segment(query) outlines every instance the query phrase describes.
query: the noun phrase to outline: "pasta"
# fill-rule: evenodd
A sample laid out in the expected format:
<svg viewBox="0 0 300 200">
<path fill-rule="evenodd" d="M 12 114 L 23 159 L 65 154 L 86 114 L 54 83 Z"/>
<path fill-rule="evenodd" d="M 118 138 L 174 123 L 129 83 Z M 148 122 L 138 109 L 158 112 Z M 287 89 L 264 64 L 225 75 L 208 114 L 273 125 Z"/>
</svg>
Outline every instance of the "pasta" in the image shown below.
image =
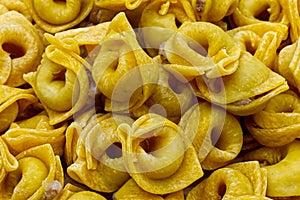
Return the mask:
<svg viewBox="0 0 300 200">
<path fill-rule="evenodd" d="M 239 200 L 300 199 L 299 153 L 300 149 L 299 132 L 300 86 L 298 69 L 299 51 L 299 2 L 278 0 L 111 0 L 0 0 L 0 199 L 61 200 L 89 199 L 108 200 L 145 199 L 188 200 L 205 199 Z"/>
<path fill-rule="evenodd" d="M 41 59 L 44 48 L 40 38 L 32 24 L 21 14 L 15 11 L 11 11 L 0 15 L 1 26 L 0 30 L 1 32 L 0 43 L 2 47 L 0 51 L 1 60 L 0 69 L 1 74 L 0 83 L 2 85 L 8 85 L 14 87 L 16 87 L 24 84 L 23 74 L 28 72 L 35 71 Z"/>
<path fill-rule="evenodd" d="M 61 31 L 74 27 L 82 21 L 87 17 L 93 6 L 93 0 L 69 0 L 65 2 L 60 1 L 56 2 L 52 1 L 28 0 L 24 0 L 24 2 L 28 8 L 32 17 L 37 24 L 46 31 L 51 33 L 55 33 Z M 48 11 L 49 11 L 47 15 L 43 14 Z M 50 10 L 47 8 L 51 8 Z"/>
</svg>

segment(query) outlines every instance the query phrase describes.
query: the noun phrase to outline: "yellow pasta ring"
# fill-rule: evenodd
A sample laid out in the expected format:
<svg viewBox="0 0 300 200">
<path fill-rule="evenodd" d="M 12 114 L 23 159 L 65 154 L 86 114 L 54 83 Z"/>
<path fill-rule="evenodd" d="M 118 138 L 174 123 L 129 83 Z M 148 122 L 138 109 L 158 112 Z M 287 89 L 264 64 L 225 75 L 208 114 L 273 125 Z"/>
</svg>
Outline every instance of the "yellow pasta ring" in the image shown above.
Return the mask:
<svg viewBox="0 0 300 200">
<path fill-rule="evenodd" d="M 275 22 L 286 24 L 288 24 L 288 22 L 287 17 L 285 12 L 283 12 L 282 5 L 279 1 L 275 0 L 267 0 L 261 1 L 257 0 L 253 1 L 245 0 L 241 0 L 243 1 L 240 1 L 237 8 L 233 13 L 233 19 L 234 23 L 238 26 L 241 26 L 249 24 L 253 24 L 262 22 L 266 21 Z"/>
<path fill-rule="evenodd" d="M 128 121 L 128 123 L 132 123 L 132 119 L 125 116 L 120 119 L 116 116 L 112 116 L 109 112 L 108 114 L 99 114 L 91 118 L 80 134 L 76 147 L 76 151 L 77 157 L 74 163 L 67 167 L 67 172 L 70 177 L 77 181 L 86 185 L 94 190 L 101 192 L 113 192 L 120 188 L 124 182 L 128 180 L 129 176 L 125 168 L 123 157 L 118 146 L 120 142 L 117 136 L 116 130 L 118 121 Z"/>
<path fill-rule="evenodd" d="M 1 26 L 0 31 L 0 40 L 1 50 L 0 48 L 1 63 L 0 72 L 1 70 L 0 84 L 3 84 L 15 87 L 22 85 L 26 83 L 23 78 L 23 74 L 36 70 L 41 58 L 44 47 L 40 38 L 38 34 L 32 24 L 21 14 L 15 11 L 11 11 L 0 15 Z"/>
<path fill-rule="evenodd" d="M 92 9 L 94 2 L 91 0 L 69 0 L 65 2 L 44 1 L 28 0 L 24 0 L 24 2 L 28 8 L 34 20 L 40 27 L 46 31 L 51 33 L 55 33 L 61 31 L 71 28 L 77 25 L 86 18 Z M 47 11 L 47 15 L 43 14 Z"/>
<path fill-rule="evenodd" d="M 28 199 L 26 198 L 37 199 L 42 198 L 46 191 L 47 185 L 53 183 L 53 181 L 58 181 L 62 186 L 64 183 L 63 170 L 61 165 L 59 156 L 55 156 L 51 147 L 50 144 L 43 145 L 31 148 L 17 155 L 16 158 L 19 163 L 19 168 L 14 171 L 9 173 L 5 179 L 6 185 L 2 190 L 1 193 L 5 196 L 12 199 Z M 36 176 L 36 179 L 32 179 L 33 172 Z"/>
<path fill-rule="evenodd" d="M 248 117 L 245 122 L 246 126 L 249 131 L 258 142 L 266 146 L 272 147 L 276 147 L 285 145 L 293 141 L 299 137 L 299 127 L 300 117 L 299 113 L 300 105 L 300 101 L 298 96 L 290 91 L 290 93 L 287 92 L 279 94 L 270 99 L 265 108 L 260 112 Z"/>
<path fill-rule="evenodd" d="M 178 30 L 178 32 L 171 37 L 166 43 L 164 47 L 166 58 L 171 64 L 176 64 L 189 71 L 189 68 L 197 68 L 200 73 L 195 74 L 194 78 L 204 74 L 210 78 L 214 78 L 231 74 L 235 72 L 239 65 L 239 60 L 241 53 L 241 49 L 231 37 L 219 27 L 213 24 L 206 22 L 197 22 L 191 23 L 185 22 Z M 211 34 L 213 32 L 216 34 Z"/>
<path fill-rule="evenodd" d="M 175 192 L 181 190 L 203 176 L 203 172 L 198 159 L 194 148 L 190 146 L 186 146 L 178 131 L 177 125 L 158 115 L 154 114 L 146 114 L 133 123 L 132 128 L 128 125 L 122 123 L 118 128 L 118 132 L 123 148 L 122 150 L 127 171 L 139 186 L 145 191 L 156 194 L 165 194 Z M 146 152 L 148 151 L 152 152 L 151 154 Z"/>
</svg>

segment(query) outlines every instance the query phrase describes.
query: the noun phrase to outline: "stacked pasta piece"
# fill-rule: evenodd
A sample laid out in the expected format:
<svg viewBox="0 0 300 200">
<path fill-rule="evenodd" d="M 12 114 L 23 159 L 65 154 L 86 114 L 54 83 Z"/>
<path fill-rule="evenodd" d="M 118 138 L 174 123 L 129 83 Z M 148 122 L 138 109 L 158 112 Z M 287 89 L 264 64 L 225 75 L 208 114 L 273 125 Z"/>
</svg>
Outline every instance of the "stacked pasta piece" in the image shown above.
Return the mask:
<svg viewBox="0 0 300 200">
<path fill-rule="evenodd" d="M 84 0 L 51 1 L 31 0 L 0 0 L 0 199 L 28 199 L 188 199 L 284 199 L 300 197 L 300 143 L 299 139 L 300 121 L 300 92 L 299 37 L 298 29 L 300 17 L 298 1 L 268 0 L 257 1 L 246 0 Z"/>
</svg>

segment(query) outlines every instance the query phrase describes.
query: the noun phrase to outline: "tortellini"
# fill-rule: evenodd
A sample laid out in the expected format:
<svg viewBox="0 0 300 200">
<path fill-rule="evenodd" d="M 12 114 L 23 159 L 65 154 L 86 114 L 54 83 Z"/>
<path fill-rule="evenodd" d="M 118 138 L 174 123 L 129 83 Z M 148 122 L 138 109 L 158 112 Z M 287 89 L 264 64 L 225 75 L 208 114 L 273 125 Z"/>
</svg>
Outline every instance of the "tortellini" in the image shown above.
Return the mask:
<svg viewBox="0 0 300 200">
<path fill-rule="evenodd" d="M 15 170 L 8 173 L 1 188 L 1 199 L 19 199 L 17 200 L 26 199 L 41 199 L 50 191 L 46 191 L 52 188 L 48 186 L 54 183 L 52 182 L 57 182 L 57 184 L 64 185 L 64 178 L 63 171 L 59 156 L 55 156 L 51 146 L 48 143 L 43 145 L 34 147 L 24 151 L 17 155 L 16 158 L 18 162 L 18 168 Z"/>
<path fill-rule="evenodd" d="M 236 163 L 217 170 L 213 172 L 210 176 L 197 185 L 189 192 L 187 196 L 187 200 L 198 199 L 200 195 L 202 199 L 206 200 L 223 199 L 264 199 L 266 200 L 270 198 L 265 197 L 266 193 L 267 185 L 267 174 L 266 169 L 260 167 L 258 161 L 252 161 L 250 162 Z"/>
<path fill-rule="evenodd" d="M 138 119 L 130 126 L 124 123 L 118 127 L 118 132 L 122 145 L 122 154 L 125 162 L 125 166 L 128 172 L 137 184 L 145 191 L 156 194 L 166 194 L 179 191 L 190 185 L 196 180 L 203 176 L 203 172 L 194 148 L 186 143 L 184 138 L 181 134 L 177 125 L 159 115 L 151 113 L 144 115 Z"/>
<path fill-rule="evenodd" d="M 21 14 L 15 11 L 11 11 L 0 15 L 0 33 L 0 44 L 2 48 L 0 48 L 0 54 L 1 58 L 0 63 L 0 84 L 15 87 L 20 86 L 26 83 L 23 78 L 23 74 L 30 72 L 35 71 L 40 62 L 44 48 L 43 44 L 36 30 L 30 22 Z"/>
<path fill-rule="evenodd" d="M 71 28 L 77 25 L 87 17 L 92 8 L 94 4 L 93 0 L 78 0 L 58 1 L 54 1 L 28 0 L 24 0 L 24 2 L 29 9 L 31 15 L 35 22 L 42 28 L 46 31 L 51 33 L 55 33 L 61 31 Z M 47 15 L 44 15 L 46 11 Z"/>
<path fill-rule="evenodd" d="M 263 147 L 248 153 L 244 156 L 244 160 L 257 160 L 262 163 L 262 164 L 267 171 L 267 196 L 274 197 L 285 197 L 298 196 L 300 195 L 299 180 L 300 173 L 299 170 L 299 161 L 300 142 L 297 140 L 286 145 L 279 147 Z"/>
<path fill-rule="evenodd" d="M 68 0 L 0 0 L 0 199 L 62 200 L 91 199 L 161 199 L 183 200 L 202 199 L 234 199 L 243 200 L 296 199 L 300 197 L 300 184 L 299 155 L 300 147 L 298 122 L 300 105 L 299 95 L 300 85 L 298 68 L 299 52 L 299 1 L 277 0 Z"/>
<path fill-rule="evenodd" d="M 103 115 L 98 115 L 91 118 L 84 129 L 76 137 L 76 133 L 71 135 L 74 137 L 67 137 L 67 140 L 70 139 L 72 143 L 76 142 L 76 157 L 74 161 L 67 169 L 69 176 L 75 180 L 88 186 L 88 187 L 101 192 L 112 192 L 118 189 L 123 183 L 129 179 L 129 176 L 125 168 L 123 156 L 121 152 L 120 141 L 117 135 L 117 126 L 119 121 L 126 121 L 130 124 L 132 123 L 132 119 L 128 117 L 112 117 L 110 113 Z"/>
<path fill-rule="evenodd" d="M 282 146 L 294 141 L 297 138 L 299 138 L 299 118 L 300 100 L 296 93 L 289 91 L 288 92 L 282 93 L 270 99 L 265 108 L 261 111 L 247 118 L 245 123 L 247 128 L 256 140 L 265 146 L 272 147 L 277 147 Z"/>
</svg>

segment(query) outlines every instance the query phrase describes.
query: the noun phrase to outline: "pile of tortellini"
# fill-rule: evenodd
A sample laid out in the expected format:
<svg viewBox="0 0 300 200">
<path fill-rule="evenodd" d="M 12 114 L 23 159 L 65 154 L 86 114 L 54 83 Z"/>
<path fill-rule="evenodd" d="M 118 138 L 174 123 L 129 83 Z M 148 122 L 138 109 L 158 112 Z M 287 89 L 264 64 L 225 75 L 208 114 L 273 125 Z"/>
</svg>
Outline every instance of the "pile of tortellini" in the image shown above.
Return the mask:
<svg viewBox="0 0 300 200">
<path fill-rule="evenodd" d="M 300 1 L 268 0 L 46 0 L 0 0 L 0 199 L 24 200 L 49 199 L 129 200 L 134 199 L 202 200 L 236 199 L 241 200 L 296 199 L 300 197 Z"/>
</svg>

